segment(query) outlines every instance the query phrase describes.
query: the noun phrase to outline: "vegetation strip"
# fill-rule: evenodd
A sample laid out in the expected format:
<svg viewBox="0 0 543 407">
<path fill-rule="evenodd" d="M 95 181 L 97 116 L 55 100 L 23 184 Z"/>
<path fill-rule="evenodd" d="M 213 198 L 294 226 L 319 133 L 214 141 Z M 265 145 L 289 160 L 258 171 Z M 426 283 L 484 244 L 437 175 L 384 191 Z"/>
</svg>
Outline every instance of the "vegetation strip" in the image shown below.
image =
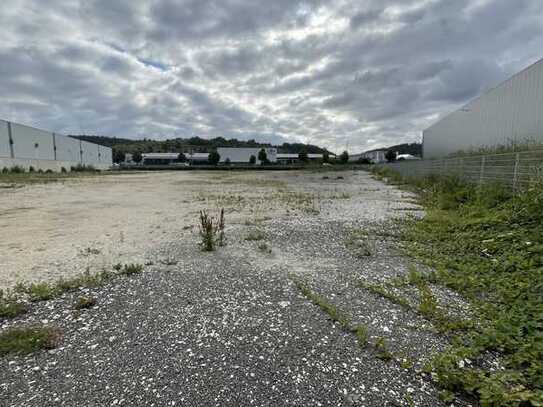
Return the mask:
<svg viewBox="0 0 543 407">
<path fill-rule="evenodd" d="M 18 328 L 11 328 L 0 334 L 0 357 L 9 354 L 28 354 L 43 349 L 52 349 L 58 346 L 61 336 L 61 332 L 58 328 L 50 327 L 22 327 Z"/>
<path fill-rule="evenodd" d="M 88 271 L 82 275 L 69 279 L 61 279 L 54 283 L 45 283 L 47 282 L 25 284 L 21 283 L 17 284 L 13 291 L 6 291 L 0 290 L 0 318 L 13 318 L 28 311 L 28 305 L 25 301 L 35 302 L 46 301 L 58 297 L 64 293 L 77 290 L 81 288 L 94 288 L 102 286 L 108 282 L 120 276 L 129 276 L 143 272 L 143 266 L 139 264 L 127 264 L 123 265 L 119 264 L 113 266 L 115 272 L 108 271 L 104 270 L 99 273 L 93 275 Z"/>
<path fill-rule="evenodd" d="M 403 178 L 387 167 L 374 170 L 379 177 L 402 183 L 419 194 L 427 214 L 423 220 L 410 220 L 403 225 L 403 251 L 435 269 L 430 277 L 433 281 L 456 291 L 470 301 L 477 314 L 478 323 L 456 333 L 451 348 L 445 353 L 436 356 L 428 368 L 450 398 L 454 392 L 463 392 L 475 397 L 484 405 L 517 406 L 543 405 L 543 184 L 539 183 L 514 195 L 507 186 L 495 184 L 475 186 L 454 177 Z M 498 355 L 493 362 L 487 361 L 490 354 Z M 428 304 L 425 312 L 431 312 L 432 305 Z"/>
<path fill-rule="evenodd" d="M 311 290 L 308 285 L 293 275 L 289 275 L 289 277 L 304 296 L 328 315 L 330 319 L 339 324 L 339 325 L 344 332 L 356 335 L 357 341 L 361 348 L 366 348 L 371 347 L 375 351 L 378 358 L 386 362 L 393 360 L 397 362 L 402 368 L 409 369 L 413 367 L 412 363 L 406 361 L 406 358 L 396 357 L 388 348 L 385 338 L 377 338 L 376 342 L 372 345 L 369 340 L 368 330 L 366 326 L 361 324 L 356 326 L 353 326 L 349 317 L 341 312 L 335 305 L 330 303 L 327 299 Z"/>
</svg>

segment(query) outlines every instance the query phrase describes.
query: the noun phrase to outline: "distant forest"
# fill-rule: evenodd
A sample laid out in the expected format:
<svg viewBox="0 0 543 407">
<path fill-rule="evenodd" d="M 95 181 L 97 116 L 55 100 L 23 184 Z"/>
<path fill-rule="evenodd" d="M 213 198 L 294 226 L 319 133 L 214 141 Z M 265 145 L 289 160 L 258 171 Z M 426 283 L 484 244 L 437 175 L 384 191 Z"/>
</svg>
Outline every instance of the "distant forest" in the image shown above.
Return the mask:
<svg viewBox="0 0 543 407">
<path fill-rule="evenodd" d="M 206 152 L 214 150 L 219 147 L 276 147 L 280 153 L 298 153 L 304 151 L 310 154 L 321 154 L 325 152 L 330 152 L 326 149 L 315 145 L 299 143 L 284 143 L 278 146 L 267 143 L 260 143 L 253 140 L 246 141 L 234 139 L 227 139 L 220 137 L 212 139 L 205 139 L 198 137 L 194 137 L 186 139 L 181 138 L 171 139 L 161 141 L 148 139 L 138 140 L 100 136 L 86 135 L 71 135 L 71 137 L 113 148 L 113 157 L 115 162 L 123 161 L 125 153 L 131 153 L 138 152 L 142 153 L 159 152 Z"/>
</svg>

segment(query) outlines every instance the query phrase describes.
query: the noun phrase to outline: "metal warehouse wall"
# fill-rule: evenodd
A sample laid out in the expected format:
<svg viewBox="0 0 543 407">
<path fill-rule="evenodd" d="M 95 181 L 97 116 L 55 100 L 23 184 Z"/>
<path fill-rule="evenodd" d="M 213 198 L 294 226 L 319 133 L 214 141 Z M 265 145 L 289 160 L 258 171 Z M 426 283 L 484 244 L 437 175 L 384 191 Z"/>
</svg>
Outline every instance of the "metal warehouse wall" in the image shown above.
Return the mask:
<svg viewBox="0 0 543 407">
<path fill-rule="evenodd" d="M 4 121 L 0 121 L 0 157 L 11 157 L 11 152 L 9 140 L 8 123 Z"/>
<path fill-rule="evenodd" d="M 55 160 L 53 137 L 52 133 L 47 132 L 22 125 L 11 123 L 11 132 L 13 143 L 14 157 L 22 159 L 30 159 L 51 160 Z"/>
<path fill-rule="evenodd" d="M 61 171 L 62 166 L 68 170 L 73 166 L 80 164 L 93 166 L 100 169 L 108 169 L 112 164 L 112 152 L 110 148 L 91 143 L 18 124 L 0 120 L 0 168 L 18 166 L 27 168 L 31 166 L 35 169 L 48 169 Z"/>
<path fill-rule="evenodd" d="M 80 162 L 81 158 L 81 152 L 80 154 L 81 145 L 79 140 L 68 137 L 63 136 L 55 135 L 56 149 L 56 156 L 57 160 L 62 161 L 67 161 Z"/>
<path fill-rule="evenodd" d="M 452 113 L 424 131 L 423 150 L 425 159 L 439 158 L 462 150 L 466 151 L 484 147 L 491 147 L 526 141 L 538 141 L 543 142 L 543 60 L 541 60 L 477 99 L 469 103 L 461 109 Z"/>
</svg>

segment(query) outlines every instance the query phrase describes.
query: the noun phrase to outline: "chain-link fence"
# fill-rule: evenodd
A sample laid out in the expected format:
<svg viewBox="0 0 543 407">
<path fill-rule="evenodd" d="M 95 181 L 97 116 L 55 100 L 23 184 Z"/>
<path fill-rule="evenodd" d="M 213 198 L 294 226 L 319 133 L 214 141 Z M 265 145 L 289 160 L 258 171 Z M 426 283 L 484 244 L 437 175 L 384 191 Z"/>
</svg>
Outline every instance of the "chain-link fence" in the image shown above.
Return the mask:
<svg viewBox="0 0 543 407">
<path fill-rule="evenodd" d="M 543 149 L 535 149 L 530 151 L 451 158 L 415 161 L 403 161 L 386 164 L 404 176 L 422 176 L 434 174 L 439 175 L 453 175 L 461 177 L 471 182 L 480 183 L 488 183 L 499 182 L 510 186 L 515 190 L 529 185 L 543 179 Z"/>
</svg>

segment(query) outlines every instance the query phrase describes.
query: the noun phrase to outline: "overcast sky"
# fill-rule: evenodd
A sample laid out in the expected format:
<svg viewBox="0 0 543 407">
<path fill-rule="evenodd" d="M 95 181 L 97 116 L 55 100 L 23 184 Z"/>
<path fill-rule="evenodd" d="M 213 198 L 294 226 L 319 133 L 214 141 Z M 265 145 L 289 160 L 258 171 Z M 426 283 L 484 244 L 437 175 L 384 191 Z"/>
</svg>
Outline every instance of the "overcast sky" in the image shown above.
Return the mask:
<svg viewBox="0 0 543 407">
<path fill-rule="evenodd" d="M 543 56 L 543 1 L 539 0 L 91 0 L 1 0 L 0 23 L 0 118 L 68 134 L 94 134 L 133 138 L 213 137 L 220 136 L 271 142 L 300 141 L 322 145 L 340 153 L 348 144 L 350 152 L 419 140 L 421 131 L 440 117 L 537 60 Z"/>
</svg>

